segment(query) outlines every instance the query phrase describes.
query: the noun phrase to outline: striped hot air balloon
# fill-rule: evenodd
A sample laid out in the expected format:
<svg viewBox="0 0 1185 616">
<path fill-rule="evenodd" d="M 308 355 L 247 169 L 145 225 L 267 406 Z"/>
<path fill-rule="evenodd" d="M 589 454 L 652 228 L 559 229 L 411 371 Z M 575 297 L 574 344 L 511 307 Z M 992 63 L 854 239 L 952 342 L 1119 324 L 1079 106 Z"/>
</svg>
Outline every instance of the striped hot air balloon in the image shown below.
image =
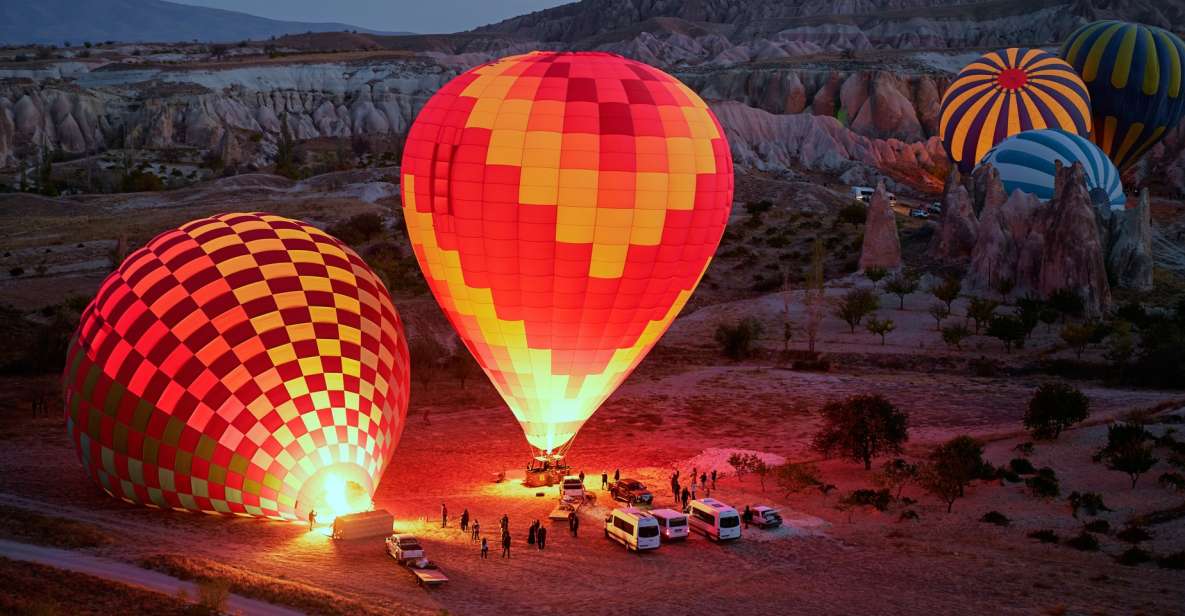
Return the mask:
<svg viewBox="0 0 1185 616">
<path fill-rule="evenodd" d="M 1126 170 L 1185 116 L 1185 94 L 1182 83 L 1185 64 L 1185 45 L 1176 35 L 1159 28 L 1117 21 L 1098 21 L 1079 28 L 1065 42 L 1060 54 L 1080 73 L 1090 92 L 1094 129 L 1091 138 L 1121 170 Z"/>
<path fill-rule="evenodd" d="M 997 170 L 1004 187 L 1009 193 L 1017 189 L 1030 193 L 1043 200 L 1052 198 L 1055 184 L 1056 160 L 1067 166 L 1077 162 L 1082 163 L 1090 193 L 1096 206 L 1106 206 L 1113 210 L 1123 210 L 1126 201 L 1119 172 L 1102 150 L 1085 138 L 1057 129 L 1043 129 L 1023 132 L 1003 140 L 983 158 L 981 164 L 992 164 Z"/>
<path fill-rule="evenodd" d="M 985 54 L 965 67 L 946 91 L 941 102 L 940 135 L 950 157 L 963 173 L 970 172 L 991 148 L 1009 136 L 1032 129 L 1059 128 L 1084 136 L 1091 130 L 1090 97 L 1086 87 L 1070 65 L 1053 54 L 1039 49 L 1010 48 Z"/>
</svg>

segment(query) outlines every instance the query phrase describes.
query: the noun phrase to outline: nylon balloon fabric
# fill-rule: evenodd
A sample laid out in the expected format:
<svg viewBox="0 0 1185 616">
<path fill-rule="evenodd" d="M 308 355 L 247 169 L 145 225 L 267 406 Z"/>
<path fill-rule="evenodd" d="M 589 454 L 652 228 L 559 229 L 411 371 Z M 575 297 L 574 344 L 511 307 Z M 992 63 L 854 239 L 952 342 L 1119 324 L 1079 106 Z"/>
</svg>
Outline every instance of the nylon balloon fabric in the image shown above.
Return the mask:
<svg viewBox="0 0 1185 616">
<path fill-rule="evenodd" d="M 1185 44 L 1174 34 L 1159 28 L 1117 21 L 1098 21 L 1079 28 L 1064 43 L 1061 54 L 1079 73 L 1090 91 L 1094 124 L 1092 139 L 1122 171 L 1130 168 L 1151 147 L 1161 140 L 1167 131 L 1177 125 L 1185 111 L 1185 94 L 1182 83 L 1185 64 Z"/>
<path fill-rule="evenodd" d="M 965 67 L 946 90 L 941 102 L 939 134 L 950 157 L 963 173 L 970 172 L 990 149 L 1009 136 L 1032 129 L 1056 128 L 1084 136 L 1091 132 L 1090 106 L 1091 100 L 1085 85 L 1070 65 L 1053 54 L 1039 49 L 1010 48 L 985 54 Z"/>
<path fill-rule="evenodd" d="M 727 222 L 733 191 L 732 162 L 724 132 L 707 105 L 681 82 L 653 67 L 612 54 L 591 52 L 538 52 L 496 60 L 456 77 L 428 101 L 410 130 L 401 169 L 405 219 L 414 250 L 438 303 L 522 425 L 527 441 L 541 452 L 555 452 L 569 442 L 589 416 L 638 364 L 684 306 L 706 269 Z"/>
<path fill-rule="evenodd" d="M 69 349 L 63 380 L 67 427 L 84 467 L 106 492 L 125 501 L 164 508 L 291 520 L 301 518 L 308 508 L 297 505 L 308 480 L 331 466 L 353 469 L 362 487 L 373 492 L 401 434 L 408 404 L 408 353 L 402 325 L 385 288 L 358 255 L 336 239 L 305 223 L 265 214 L 226 214 L 194 221 L 160 235 L 132 254 L 107 278 L 85 312 Z"/>
<path fill-rule="evenodd" d="M 1124 210 L 1126 199 L 1119 171 L 1102 150 L 1085 138 L 1056 129 L 1025 131 L 1004 140 L 986 155 L 980 164 L 992 164 L 997 170 L 1007 193 L 1017 189 L 1030 193 L 1043 200 L 1051 199 L 1054 191 L 1057 160 L 1067 167 L 1078 161 L 1083 164 L 1087 186 L 1096 205 L 1116 210 Z"/>
</svg>

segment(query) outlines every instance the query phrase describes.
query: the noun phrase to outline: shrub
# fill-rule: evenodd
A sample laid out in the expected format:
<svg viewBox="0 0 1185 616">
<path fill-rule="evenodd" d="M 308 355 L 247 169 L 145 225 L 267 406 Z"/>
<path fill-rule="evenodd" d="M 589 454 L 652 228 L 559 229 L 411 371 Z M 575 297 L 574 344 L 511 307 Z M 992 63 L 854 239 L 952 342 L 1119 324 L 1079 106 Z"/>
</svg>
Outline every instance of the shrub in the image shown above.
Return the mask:
<svg viewBox="0 0 1185 616">
<path fill-rule="evenodd" d="M 876 285 L 879 281 L 883 279 L 888 275 L 888 271 L 883 267 L 873 266 L 865 269 L 864 273 L 865 277 Z"/>
<path fill-rule="evenodd" d="M 356 246 L 366 242 L 383 231 L 384 226 L 382 218 L 378 213 L 364 212 L 353 216 L 346 220 L 331 226 L 325 231 L 348 245 Z"/>
<path fill-rule="evenodd" d="M 1071 547 L 1080 551 L 1098 551 L 1099 547 L 1099 543 L 1096 537 L 1084 530 L 1074 537 L 1069 539 L 1065 542 L 1067 546 Z"/>
<path fill-rule="evenodd" d="M 844 400 L 829 402 L 822 410 L 823 426 L 813 439 L 813 448 L 827 456 L 838 454 L 851 460 L 863 462 L 865 469 L 870 471 L 873 458 L 888 453 L 900 453 L 902 444 L 908 440 L 908 416 L 880 394 L 852 396 Z"/>
<path fill-rule="evenodd" d="M 1027 534 L 1028 538 L 1036 539 L 1042 543 L 1058 543 L 1060 539 L 1056 533 L 1052 530 L 1046 529 L 1034 531 Z"/>
<path fill-rule="evenodd" d="M 970 301 L 967 310 L 967 316 L 973 320 L 975 328 L 975 334 L 979 334 L 982 325 L 988 323 L 994 315 L 996 309 L 1000 304 L 994 300 L 974 297 Z"/>
<path fill-rule="evenodd" d="M 912 520 L 920 520 L 919 516 L 916 511 L 911 509 L 902 511 L 898 518 L 899 522 L 903 521 Z"/>
<path fill-rule="evenodd" d="M 1073 517 L 1077 518 L 1080 509 L 1090 516 L 1095 516 L 1102 512 L 1108 512 L 1113 511 L 1104 504 L 1101 494 L 1093 492 L 1088 492 L 1082 493 L 1075 491 L 1070 494 L 1068 498 L 1072 511 Z"/>
<path fill-rule="evenodd" d="M 1013 451 L 1022 456 L 1030 456 L 1034 453 L 1035 445 L 1031 442 L 1022 442 L 1013 447 Z"/>
<path fill-rule="evenodd" d="M 980 519 L 981 522 L 987 523 L 1003 527 L 1009 526 L 1011 521 L 1008 517 L 997 511 L 993 510 L 984 514 Z"/>
<path fill-rule="evenodd" d="M 959 323 L 942 328 L 942 339 L 947 345 L 955 348 L 961 350 L 961 342 L 969 336 L 970 332 L 965 325 Z"/>
<path fill-rule="evenodd" d="M 1005 467 L 999 467 L 996 472 L 996 478 L 1011 483 L 1018 483 L 1023 480 L 1021 476 L 1009 468 Z"/>
<path fill-rule="evenodd" d="M 1088 532 L 1102 534 L 1109 534 L 1111 531 L 1111 525 L 1106 519 L 1096 519 L 1085 524 L 1083 528 Z"/>
<path fill-rule="evenodd" d="M 866 324 L 866 329 L 871 333 L 875 335 L 879 335 L 881 339 L 881 345 L 884 346 L 886 335 L 895 329 L 895 323 L 890 319 L 879 319 L 870 317 Z"/>
<path fill-rule="evenodd" d="M 1009 468 L 1015 473 L 1023 475 L 1032 474 L 1036 472 L 1036 469 L 1028 459 L 1024 458 L 1014 458 L 1009 463 Z"/>
<path fill-rule="evenodd" d="M 1118 556 L 1116 560 L 1121 564 L 1127 566 L 1136 566 L 1151 561 L 1153 557 L 1150 553 L 1138 547 L 1133 546 Z"/>
<path fill-rule="evenodd" d="M 1116 423 L 1108 427 L 1108 443 L 1097 457 L 1110 469 L 1128 474 L 1131 480 L 1131 487 L 1134 489 L 1140 476 L 1152 468 L 1158 460 L 1153 454 L 1153 447 L 1145 442 L 1149 436 L 1142 426 L 1135 424 Z"/>
<path fill-rule="evenodd" d="M 1176 570 L 1181 570 L 1185 569 L 1185 551 L 1180 551 L 1158 558 L 1157 563 L 1160 568 Z"/>
<path fill-rule="evenodd" d="M 873 480 L 878 487 L 889 489 L 893 492 L 895 498 L 900 499 L 903 488 L 907 485 L 916 481 L 918 477 L 918 466 L 901 458 L 897 458 L 884 464 L 879 472 L 874 475 Z"/>
<path fill-rule="evenodd" d="M 1133 525 L 1125 528 L 1116 534 L 1116 538 L 1127 543 L 1137 544 L 1151 539 L 1152 535 L 1147 530 L 1140 526 Z"/>
<path fill-rule="evenodd" d="M 850 289 L 836 304 L 834 314 L 849 325 L 851 334 L 855 332 L 855 327 L 859 325 L 865 317 L 873 313 L 879 306 L 879 300 L 873 290 L 862 288 Z"/>
<path fill-rule="evenodd" d="M 761 323 L 752 317 L 746 317 L 733 324 L 720 323 L 717 327 L 714 338 L 724 355 L 735 360 L 750 358 L 756 352 L 756 343 L 763 329 Z"/>
<path fill-rule="evenodd" d="M 809 488 L 821 485 L 821 476 L 817 468 L 811 463 L 786 463 L 773 469 L 776 482 L 786 496 L 803 491 Z"/>
<path fill-rule="evenodd" d="M 853 202 L 840 209 L 837 215 L 837 222 L 855 225 L 859 225 L 864 223 L 867 217 L 867 208 L 861 203 L 857 202 Z"/>
<path fill-rule="evenodd" d="M 888 489 L 875 490 L 866 488 L 854 490 L 848 495 L 843 498 L 843 502 L 853 506 L 872 507 L 878 511 L 883 512 L 887 510 L 891 502 L 892 498 Z"/>
<path fill-rule="evenodd" d="M 951 276 L 943 279 L 943 281 L 933 286 L 930 290 L 931 294 L 940 301 L 944 303 L 948 311 L 951 311 L 953 302 L 958 298 L 961 291 L 961 283 L 958 278 Z"/>
<path fill-rule="evenodd" d="M 1041 469 L 1038 474 L 1025 480 L 1026 486 L 1032 495 L 1041 498 L 1057 498 L 1060 494 L 1060 489 L 1059 482 L 1054 471 L 1047 467 Z"/>
<path fill-rule="evenodd" d="M 9 273 L 11 277 L 19 277 L 23 275 L 25 271 L 21 266 L 15 266 L 9 269 Z"/>
<path fill-rule="evenodd" d="M 1013 346 L 1021 347 L 1028 332 L 1024 323 L 1019 317 L 1012 315 L 996 315 L 990 321 L 986 332 L 988 336 L 996 338 L 1004 344 L 1007 353 L 1011 352 Z"/>
<path fill-rule="evenodd" d="M 1178 491 L 1185 491 L 1185 478 L 1180 473 L 1172 472 L 1166 472 L 1159 476 L 1157 481 L 1160 486 L 1168 489 L 1172 489 Z"/>
<path fill-rule="evenodd" d="M 928 463 L 921 468 L 920 483 L 924 489 L 947 504 L 947 513 L 951 511 L 955 500 L 964 495 L 966 486 L 974 479 L 981 476 L 985 466 L 982 457 L 982 446 L 970 436 L 959 436 L 936 448 L 931 452 Z"/>
<path fill-rule="evenodd" d="M 899 300 L 899 309 L 904 309 L 904 298 L 908 295 L 916 291 L 918 287 L 918 281 L 916 277 L 901 273 L 898 273 L 889 278 L 886 283 L 884 288 L 886 292 L 897 296 Z"/>
<path fill-rule="evenodd" d="M 1087 419 L 1089 411 L 1089 399 L 1076 388 L 1064 383 L 1046 383 L 1039 386 L 1029 402 L 1023 421 L 1024 425 L 1035 439 L 1057 439 L 1064 428 Z"/>
</svg>

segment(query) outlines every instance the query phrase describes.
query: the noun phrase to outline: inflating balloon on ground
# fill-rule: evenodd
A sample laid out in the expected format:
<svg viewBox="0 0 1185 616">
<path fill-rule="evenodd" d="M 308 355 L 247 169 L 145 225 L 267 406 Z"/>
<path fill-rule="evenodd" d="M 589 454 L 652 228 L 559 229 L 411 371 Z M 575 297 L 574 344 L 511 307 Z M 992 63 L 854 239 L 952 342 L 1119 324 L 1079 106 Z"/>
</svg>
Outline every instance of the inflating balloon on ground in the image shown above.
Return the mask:
<svg viewBox="0 0 1185 616">
<path fill-rule="evenodd" d="M 1056 129 L 1047 129 L 1022 132 L 1002 141 L 983 158 L 981 165 L 991 164 L 997 171 L 1007 193 L 1018 189 L 1030 193 L 1043 200 L 1053 198 L 1057 163 L 1068 166 L 1076 162 L 1082 163 L 1088 188 L 1094 205 L 1121 211 L 1125 206 L 1126 200 L 1119 172 L 1102 150 L 1085 138 Z"/>
</svg>

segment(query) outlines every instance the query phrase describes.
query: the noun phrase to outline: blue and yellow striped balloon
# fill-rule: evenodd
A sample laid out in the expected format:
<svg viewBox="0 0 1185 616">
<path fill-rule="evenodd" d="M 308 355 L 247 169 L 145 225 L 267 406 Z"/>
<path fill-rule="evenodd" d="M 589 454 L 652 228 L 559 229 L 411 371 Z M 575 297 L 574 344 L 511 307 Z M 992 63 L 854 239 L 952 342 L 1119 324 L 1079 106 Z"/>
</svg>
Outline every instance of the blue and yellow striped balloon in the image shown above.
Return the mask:
<svg viewBox="0 0 1185 616">
<path fill-rule="evenodd" d="M 1176 35 L 1159 28 L 1117 21 L 1098 21 L 1079 28 L 1065 42 L 1060 54 L 1080 73 L 1090 92 L 1094 128 L 1091 138 L 1121 170 L 1127 169 L 1180 120 L 1185 110 L 1182 70 L 1185 65 L 1185 45 Z"/>
<path fill-rule="evenodd" d="M 1090 97 L 1085 85 L 1071 66 L 1053 54 L 1039 49 L 1010 48 L 985 54 L 965 67 L 946 91 L 942 99 L 939 133 L 950 157 L 963 173 L 970 172 L 991 148 L 1009 136 L 1031 129 L 1058 128 L 1086 136 L 1091 130 Z"/>
<path fill-rule="evenodd" d="M 1119 171 L 1102 150 L 1085 138 L 1057 129 L 1043 129 L 1023 132 L 1004 140 L 984 156 L 981 165 L 991 164 L 997 171 L 1005 189 L 1009 193 L 1017 189 L 1030 193 L 1042 200 L 1048 200 L 1053 197 L 1057 160 L 1067 166 L 1079 161 L 1083 165 L 1087 187 L 1096 206 L 1119 210 L 1124 209 L 1126 201 Z"/>
</svg>

